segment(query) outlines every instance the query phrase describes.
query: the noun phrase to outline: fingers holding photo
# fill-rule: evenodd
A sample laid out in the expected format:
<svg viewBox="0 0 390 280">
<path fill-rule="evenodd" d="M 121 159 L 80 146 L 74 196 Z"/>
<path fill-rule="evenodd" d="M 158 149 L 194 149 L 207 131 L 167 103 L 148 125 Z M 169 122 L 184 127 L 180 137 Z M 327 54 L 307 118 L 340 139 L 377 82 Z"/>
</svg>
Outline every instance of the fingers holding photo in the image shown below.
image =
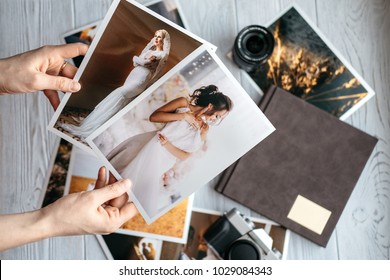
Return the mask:
<svg viewBox="0 0 390 280">
<path fill-rule="evenodd" d="M 2 75 L 0 78 L 0 92 L 9 94 L 22 93 L 27 93 L 39 91 L 43 91 L 54 109 L 57 109 L 59 102 L 59 97 L 56 91 L 71 92 L 76 92 L 80 90 L 81 86 L 78 82 L 72 80 L 77 70 L 76 67 L 65 61 L 65 60 L 76 56 L 83 55 L 87 52 L 89 46 L 79 43 L 74 44 L 51 46 L 46 46 L 4 59 L 0 60 L 0 71 Z"/>
<path fill-rule="evenodd" d="M 46 96 L 52 101 L 48 96 L 53 96 L 54 91 L 71 92 L 76 92 L 81 89 L 81 85 L 76 81 L 72 80 L 76 73 L 78 68 L 66 61 L 66 59 L 73 58 L 81 55 L 85 55 L 88 49 L 88 45 L 80 43 L 75 43 L 71 44 L 54 46 L 46 46 L 35 50 L 35 63 L 41 75 L 40 81 L 36 85 L 36 90 L 44 90 Z M 51 102 L 54 108 L 53 103 Z"/>
<path fill-rule="evenodd" d="M 127 191 L 129 191 L 131 187 L 131 180 L 125 179 L 98 189 L 92 191 L 95 199 L 99 204 L 97 209 L 98 213 L 102 219 L 108 219 L 106 229 L 100 230 L 104 233 L 109 233 L 114 231 L 120 227 L 124 223 L 129 220 L 133 217 L 139 212 L 133 203 L 128 201 Z M 101 168 L 100 172 L 105 168 Z"/>
<path fill-rule="evenodd" d="M 103 165 L 98 171 L 98 175 L 95 186 L 95 190 L 103 189 L 105 187 L 109 187 L 113 186 L 118 182 L 111 172 L 109 172 L 109 176 L 107 180 L 107 173 L 106 169 Z M 120 208 L 124 206 L 124 205 L 128 203 L 129 197 L 127 191 L 131 188 L 131 184 L 130 180 L 124 180 L 127 182 L 124 182 L 125 186 L 124 188 L 125 190 L 124 192 L 117 196 L 104 202 L 103 203 L 102 205 L 115 207 Z M 130 184 L 130 186 L 127 185 Z"/>
</svg>

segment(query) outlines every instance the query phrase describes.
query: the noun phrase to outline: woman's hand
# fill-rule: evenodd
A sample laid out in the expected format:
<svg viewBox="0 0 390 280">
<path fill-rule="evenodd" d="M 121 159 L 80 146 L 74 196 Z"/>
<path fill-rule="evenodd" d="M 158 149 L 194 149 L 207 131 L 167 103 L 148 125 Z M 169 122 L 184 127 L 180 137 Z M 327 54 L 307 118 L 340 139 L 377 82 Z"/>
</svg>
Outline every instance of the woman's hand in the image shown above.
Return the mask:
<svg viewBox="0 0 390 280">
<path fill-rule="evenodd" d="M 53 203 L 39 210 L 25 213 L 6 215 L 0 215 L 0 251 L 27 243 L 37 241 L 48 237 L 87 234 L 103 234 L 110 233 L 116 230 L 124 223 L 137 214 L 138 212 L 133 203 L 129 202 L 127 193 L 131 187 L 131 180 L 123 180 L 118 182 L 112 177 L 108 181 L 108 186 L 106 182 L 105 168 L 100 168 L 94 190 L 70 194 L 59 199 Z"/>
<path fill-rule="evenodd" d="M 95 189 L 91 191 L 70 194 L 48 206 L 42 209 L 49 219 L 55 235 L 101 234 L 105 234 L 110 233 L 116 230 L 124 223 L 137 214 L 138 212 L 133 203 L 129 202 L 127 192 L 131 189 L 131 184 L 130 180 L 123 180 L 116 183 L 112 176 L 107 185 L 106 182 L 105 168 L 101 168 L 98 174 L 98 178 L 95 185 Z"/>
<path fill-rule="evenodd" d="M 183 114 L 183 118 L 189 125 L 190 123 L 190 126 L 196 129 L 200 128 L 199 127 L 199 124 L 197 119 L 195 115 L 193 113 L 188 112 L 184 113 L 180 113 Z"/>
<path fill-rule="evenodd" d="M 165 136 L 160 133 L 158 133 L 158 139 L 161 145 L 175 157 L 180 160 L 184 160 L 188 158 L 191 154 L 190 152 L 187 152 L 173 145 Z"/>
<path fill-rule="evenodd" d="M 106 173 L 106 169 L 105 167 L 101 167 L 98 172 L 98 177 L 95 184 L 95 190 L 97 189 L 101 189 L 107 186 L 108 185 L 106 184 L 111 185 L 117 182 L 116 178 L 115 178 L 110 171 L 108 181 L 107 183 Z M 113 207 L 121 208 L 123 206 L 128 203 L 129 197 L 127 191 L 120 196 L 110 200 L 110 201 L 106 202 L 105 205 L 109 205 Z"/>
<path fill-rule="evenodd" d="M 150 56 L 148 60 L 152 62 L 155 62 L 157 59 L 157 57 L 153 55 L 151 56 Z"/>
<path fill-rule="evenodd" d="M 163 135 L 159 133 L 158 134 L 158 139 L 161 145 L 163 146 L 167 144 L 169 142 L 167 138 Z"/>
<path fill-rule="evenodd" d="M 33 92 L 42 90 L 55 110 L 59 106 L 60 100 L 57 91 L 70 92 L 76 92 L 80 90 L 81 86 L 78 82 L 72 80 L 77 70 L 77 68 L 69 63 L 65 63 L 65 59 L 72 58 L 81 55 L 85 55 L 89 46 L 81 43 L 70 44 L 55 46 L 46 46 L 30 51 L 8 58 L 0 60 L 0 93 L 20 93 Z"/>
<path fill-rule="evenodd" d="M 141 62 L 139 57 L 137 56 L 133 56 L 133 66 L 136 67 L 142 64 L 141 63 Z"/>
</svg>

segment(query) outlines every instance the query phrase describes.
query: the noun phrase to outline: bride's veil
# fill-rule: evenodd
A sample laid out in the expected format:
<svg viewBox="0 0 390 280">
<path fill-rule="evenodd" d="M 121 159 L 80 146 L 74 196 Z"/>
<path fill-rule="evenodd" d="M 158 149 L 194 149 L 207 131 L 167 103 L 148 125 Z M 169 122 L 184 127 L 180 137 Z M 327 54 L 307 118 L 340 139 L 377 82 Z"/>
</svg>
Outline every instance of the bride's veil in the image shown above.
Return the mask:
<svg viewBox="0 0 390 280">
<path fill-rule="evenodd" d="M 169 33 L 165 30 L 161 29 L 156 31 L 156 32 L 160 31 L 164 34 L 163 49 L 161 52 L 161 57 L 159 62 L 153 75 L 150 80 L 149 84 L 147 85 L 150 85 L 156 81 L 160 76 L 160 75 L 164 68 L 169 55 L 171 44 L 170 37 Z M 152 38 L 142 51 L 141 54 L 143 54 L 146 52 L 151 49 L 154 44 L 154 38 Z"/>
<path fill-rule="evenodd" d="M 168 32 L 166 30 L 162 29 L 161 30 L 157 30 L 164 34 L 163 49 L 160 61 L 153 75 L 149 84 L 150 85 L 156 81 L 160 76 L 160 75 L 164 68 L 169 55 L 171 45 L 170 36 Z M 153 44 L 153 38 L 152 41 L 147 45 L 152 44 Z M 151 47 L 150 45 L 149 49 Z"/>
</svg>

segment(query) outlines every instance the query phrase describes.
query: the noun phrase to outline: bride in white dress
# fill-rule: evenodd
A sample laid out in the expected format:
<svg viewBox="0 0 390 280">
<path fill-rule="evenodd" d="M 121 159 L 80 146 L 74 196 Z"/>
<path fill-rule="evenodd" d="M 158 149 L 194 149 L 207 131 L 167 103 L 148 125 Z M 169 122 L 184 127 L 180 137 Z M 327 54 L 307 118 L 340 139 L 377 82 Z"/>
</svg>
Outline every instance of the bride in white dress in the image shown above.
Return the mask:
<svg viewBox="0 0 390 280">
<path fill-rule="evenodd" d="M 159 194 L 164 190 L 163 175 L 177 163 L 185 160 L 200 148 L 205 140 L 210 125 L 217 125 L 229 112 L 232 108 L 232 103 L 229 97 L 218 91 L 217 87 L 212 85 L 195 90 L 189 101 L 183 97 L 175 99 L 153 112 L 149 119 L 153 122 L 168 123 L 159 131 L 154 131 L 134 136 L 124 141 L 108 154 L 107 158 L 123 178 L 131 178 L 133 185 L 132 191 L 150 218 L 160 212 L 160 199 Z"/>
<path fill-rule="evenodd" d="M 134 68 L 130 73 L 122 86 L 113 91 L 95 107 L 91 113 L 77 125 L 71 124 L 59 124 L 63 129 L 83 139 L 87 137 L 99 127 L 127 105 L 150 85 L 159 78 L 166 63 L 170 49 L 170 36 L 168 32 L 162 29 L 155 32 L 154 36 L 139 56 L 133 56 L 133 62 Z"/>
</svg>

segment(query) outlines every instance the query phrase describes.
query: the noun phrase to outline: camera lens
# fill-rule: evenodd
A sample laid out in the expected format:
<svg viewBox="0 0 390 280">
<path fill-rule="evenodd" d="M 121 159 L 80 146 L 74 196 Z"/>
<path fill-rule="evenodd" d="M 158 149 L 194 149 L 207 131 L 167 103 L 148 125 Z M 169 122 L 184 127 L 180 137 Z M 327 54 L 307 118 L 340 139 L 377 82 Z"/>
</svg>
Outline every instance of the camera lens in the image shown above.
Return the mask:
<svg viewBox="0 0 390 280">
<path fill-rule="evenodd" d="M 252 72 L 255 68 L 262 64 L 266 62 L 267 60 L 272 54 L 274 47 L 274 38 L 271 32 L 267 28 L 257 25 L 250 25 L 241 30 L 237 36 L 234 43 L 233 50 L 233 60 L 239 67 L 248 72 Z"/>
<path fill-rule="evenodd" d="M 261 254 L 256 246 L 254 246 L 252 242 L 245 240 L 238 240 L 230 245 L 230 246 L 227 253 L 227 259 L 232 260 L 260 260 L 261 258 Z"/>
<path fill-rule="evenodd" d="M 264 45 L 261 37 L 260 39 L 260 36 L 255 36 L 257 35 L 249 37 L 247 41 L 246 42 L 246 46 L 249 52 L 253 54 L 259 54 L 263 48 Z"/>
</svg>

